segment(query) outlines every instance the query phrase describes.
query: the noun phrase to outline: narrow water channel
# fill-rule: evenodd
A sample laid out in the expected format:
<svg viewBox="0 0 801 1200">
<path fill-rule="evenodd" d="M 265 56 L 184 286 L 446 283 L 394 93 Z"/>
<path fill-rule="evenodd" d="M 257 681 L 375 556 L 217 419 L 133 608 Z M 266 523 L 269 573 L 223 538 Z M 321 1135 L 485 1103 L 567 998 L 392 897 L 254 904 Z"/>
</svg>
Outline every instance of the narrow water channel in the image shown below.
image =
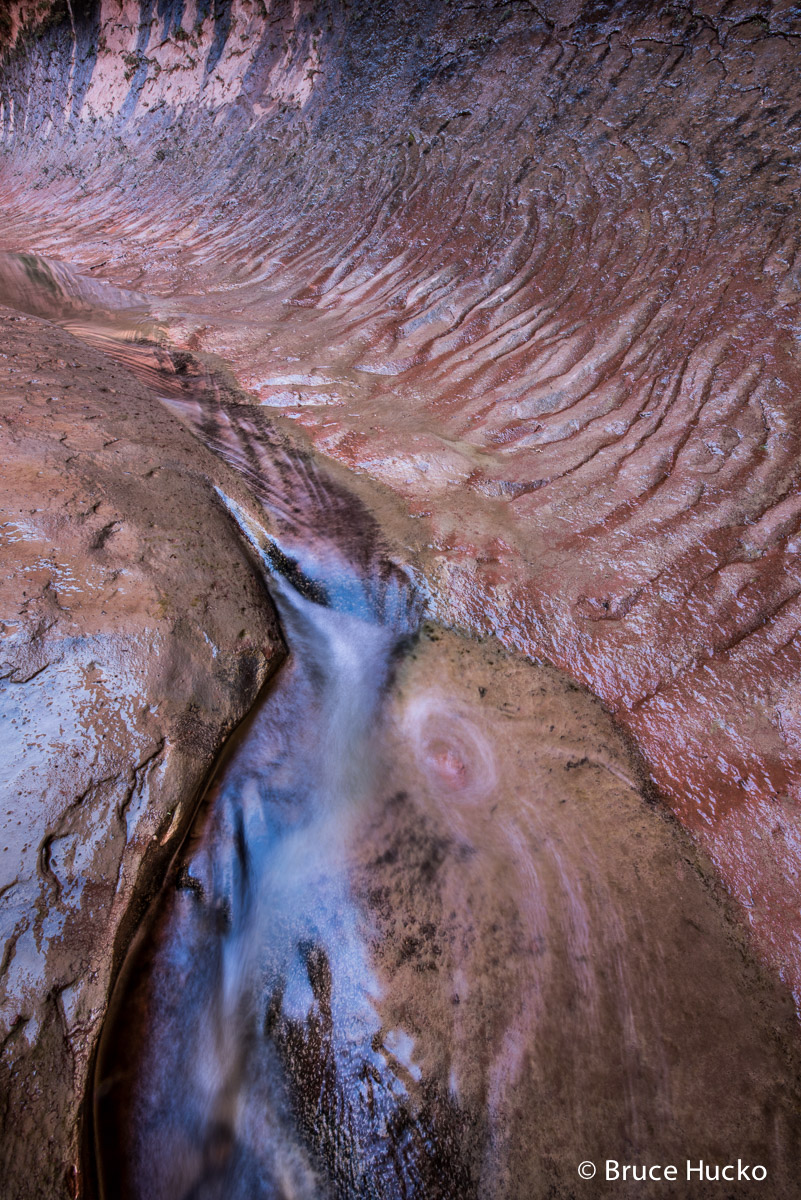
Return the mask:
<svg viewBox="0 0 801 1200">
<path fill-rule="evenodd" d="M 405 573 L 381 558 L 372 521 L 301 458 L 293 460 L 251 421 L 240 421 L 238 435 L 251 437 L 249 445 L 233 445 L 233 424 L 218 429 L 231 459 L 254 472 L 262 455 L 271 459 L 252 486 L 285 538 L 279 543 L 234 510 L 265 568 L 291 655 L 288 663 L 222 765 L 173 880 L 161 899 L 155 927 L 130 962 L 117 1008 L 101 1048 L 96 1096 L 104 1196 L 314 1197 L 325 1193 L 326 1163 L 342 1195 L 395 1194 L 400 1179 L 428 1186 L 431 1173 L 445 1170 L 432 1151 L 431 1132 L 412 1115 L 402 1076 L 387 1065 L 377 1004 L 383 989 L 371 958 L 369 921 L 351 893 L 348 857 L 385 777 L 377 725 L 396 652 L 419 622 L 420 605 Z M 408 1129 L 398 1146 L 385 1142 L 385 1130 L 394 1126 Z M 319 1136 L 314 1148 L 300 1135 L 304 1123 Z"/>
<path fill-rule="evenodd" d="M 620 1195 L 620 1184 L 603 1182 L 602 1163 L 678 1165 L 677 1184 L 657 1178 L 636 1185 L 636 1196 L 795 1196 L 801 1168 L 801 1078 L 793 1004 L 780 985 L 761 972 L 706 861 L 643 787 L 643 766 L 596 701 L 559 672 L 425 621 L 423 569 L 392 550 L 369 506 L 278 430 L 259 406 L 231 393 L 192 359 L 160 344 L 144 297 L 72 282 L 66 269 L 13 255 L 0 264 L 0 299 L 66 324 L 131 367 L 209 446 L 242 474 L 253 502 L 247 513 L 222 494 L 234 535 L 248 543 L 276 605 L 290 654 L 220 763 L 188 839 L 123 966 L 103 1033 L 90 1103 L 100 1194 L 108 1200 L 306 1200 L 449 1200 Z M 720 1167 L 738 1160 L 765 1167 L 768 1185 L 686 1181 L 686 1161 Z M 599 1176 L 589 1185 L 576 1172 L 584 1160 L 598 1164 Z"/>
</svg>

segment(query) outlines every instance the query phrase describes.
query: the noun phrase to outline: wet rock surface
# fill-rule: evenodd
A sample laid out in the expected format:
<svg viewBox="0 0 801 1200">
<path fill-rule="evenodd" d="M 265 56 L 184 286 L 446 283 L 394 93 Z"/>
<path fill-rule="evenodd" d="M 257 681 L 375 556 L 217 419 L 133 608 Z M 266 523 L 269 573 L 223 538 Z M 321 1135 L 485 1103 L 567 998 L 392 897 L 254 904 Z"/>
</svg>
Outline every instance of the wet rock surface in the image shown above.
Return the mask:
<svg viewBox="0 0 801 1200">
<path fill-rule="evenodd" d="M 0 972 L 2 1188 L 4 1196 L 53 1198 L 78 1194 L 80 1109 L 112 981 L 140 916 L 183 836 L 216 755 L 284 653 L 273 609 L 212 486 L 238 484 L 143 387 L 107 359 L 46 322 L 1 309 L 0 362 L 2 557 L 0 678 L 0 918 L 4 951 Z"/>
<path fill-rule="evenodd" d="M 801 996 L 801 937 L 798 914 L 799 686 L 798 317 L 799 22 L 793 5 L 765 0 L 688 7 L 641 4 L 449 5 L 172 4 L 103 0 L 19 32 L 3 72 L 3 245 L 46 252 L 119 283 L 152 291 L 175 338 L 226 355 L 259 402 L 301 424 L 321 451 L 392 486 L 425 522 L 442 614 L 559 665 L 592 689 L 636 737 L 660 791 L 713 857 L 764 952 Z"/>
<path fill-rule="evenodd" d="M 398 790 L 373 806 L 369 830 L 354 854 L 355 889 L 373 924 L 373 954 L 382 987 L 383 1052 L 414 1095 L 438 1094 L 438 1118 L 454 1132 L 462 1162 L 472 1167 L 471 1187 L 452 1175 L 433 1195 L 491 1197 L 576 1196 L 576 1153 L 600 1165 L 606 1159 L 673 1162 L 721 1152 L 724 1144 L 747 1145 L 750 1156 L 770 1156 L 772 1187 L 792 1197 L 801 1160 L 801 1099 L 797 1034 L 792 1003 L 750 959 L 741 929 L 706 859 L 668 816 L 644 797 L 644 766 L 597 702 L 558 671 L 506 654 L 493 638 L 477 644 L 429 627 L 402 666 L 387 716 L 386 760 L 404 763 L 391 777 Z M 619 1196 L 621 1183 L 606 1183 L 599 1175 L 590 1194 Z M 671 1194 L 670 1184 L 638 1183 L 642 1196 Z M 687 1196 L 687 1182 L 680 1179 L 672 1194 Z M 733 1196 L 749 1190 L 729 1185 Z"/>
<path fill-rule="evenodd" d="M 799 236 L 797 222 L 801 30 L 795 5 L 767 0 L 683 5 L 569 3 L 517 4 L 230 2 L 73 1 L 65 6 L 10 5 L 0 91 L 2 248 L 37 252 L 75 267 L 47 267 L 46 304 L 35 260 L 3 270 L 3 295 L 129 361 L 144 379 L 163 359 L 97 324 L 93 306 L 141 306 L 142 330 L 197 354 L 222 354 L 245 387 L 231 425 L 211 429 L 215 453 L 237 452 L 227 433 L 288 421 L 323 455 L 393 490 L 414 517 L 435 615 L 556 665 L 592 690 L 637 743 L 657 790 L 712 859 L 764 959 L 801 1001 L 801 920 L 798 907 L 801 783 L 799 549 Z M 707 975 L 712 996 L 752 994 L 723 956 Z M 430 752 L 442 788 L 463 778 L 458 748 L 445 743 Z M 297 1029 L 285 1043 L 300 1063 L 324 1057 L 320 1008 L 314 1055 Z M 321 1006 L 327 969 L 319 954 L 308 959 Z M 781 1017 L 753 1017 L 766 1039 Z M 733 1029 L 747 1027 L 748 1006 L 730 1014 Z M 694 1004 L 673 997 L 691 1029 Z M 258 478 L 264 458 L 239 462 Z"/>
<path fill-rule="evenodd" d="M 303 601 L 284 621 L 293 654 L 240 734 L 124 973 L 98 1062 L 96 1142 L 105 1196 L 131 1200 L 248 1200 L 266 1197 L 458 1200 L 576 1196 L 576 1166 L 583 1159 L 680 1164 L 679 1180 L 636 1183 L 637 1196 L 753 1196 L 754 1184 L 686 1181 L 686 1159 L 725 1165 L 735 1144 L 742 1161 L 764 1167 L 772 1195 L 792 1200 L 801 1163 L 801 1063 L 794 1005 L 757 966 L 711 866 L 673 819 L 642 798 L 642 768 L 597 702 L 558 672 L 429 625 L 403 656 L 379 711 L 364 708 L 342 756 L 339 714 L 374 684 L 389 643 L 375 628 Z M 589 1194 L 618 1196 L 621 1184 L 596 1179 Z M 343 648 L 355 634 L 362 652 L 345 670 Z"/>
</svg>

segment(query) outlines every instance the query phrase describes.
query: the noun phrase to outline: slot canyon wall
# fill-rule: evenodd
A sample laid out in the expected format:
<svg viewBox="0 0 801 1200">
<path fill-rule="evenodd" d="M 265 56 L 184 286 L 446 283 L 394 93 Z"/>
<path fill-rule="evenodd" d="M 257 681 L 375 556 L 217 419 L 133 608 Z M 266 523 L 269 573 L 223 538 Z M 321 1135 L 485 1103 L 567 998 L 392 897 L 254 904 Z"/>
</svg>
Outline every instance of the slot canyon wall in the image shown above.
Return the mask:
<svg viewBox="0 0 801 1200">
<path fill-rule="evenodd" d="M 797 216 L 801 135 L 801 21 L 793 4 L 769 1 L 489 3 L 250 0 L 73 0 L 9 5 L 0 22 L 4 51 L 0 88 L 0 250 L 36 253 L 150 298 L 164 336 L 194 354 L 225 358 L 254 403 L 280 416 L 322 454 L 389 489 L 416 518 L 435 616 L 557 666 L 594 693 L 638 746 L 657 792 L 711 857 L 765 960 L 801 1002 L 801 761 L 801 306 L 801 236 Z M 263 645 L 242 692 L 232 665 L 205 759 L 194 764 L 188 792 L 197 787 L 223 732 L 245 711 L 280 651 L 267 602 L 252 593 L 247 654 Z M 43 406 L 76 348 L 58 340 L 80 330 L 80 312 L 50 335 L 35 312 L 28 335 L 53 377 L 40 389 Z M 181 472 L 208 480 L 220 470 L 180 445 Z M 146 501 L 130 491 L 114 520 L 139 521 Z M 22 331 L 7 317 L 3 354 Z M 207 499 L 208 522 L 222 519 Z"/>
</svg>

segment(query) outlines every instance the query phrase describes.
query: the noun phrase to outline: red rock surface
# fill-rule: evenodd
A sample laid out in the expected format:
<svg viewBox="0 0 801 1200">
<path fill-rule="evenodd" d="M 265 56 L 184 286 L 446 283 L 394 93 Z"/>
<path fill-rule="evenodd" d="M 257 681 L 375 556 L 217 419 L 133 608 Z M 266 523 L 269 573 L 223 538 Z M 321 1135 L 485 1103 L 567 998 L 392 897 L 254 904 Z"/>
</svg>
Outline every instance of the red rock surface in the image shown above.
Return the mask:
<svg viewBox="0 0 801 1200">
<path fill-rule="evenodd" d="M 799 691 L 801 502 L 798 484 L 799 272 L 797 219 L 800 27 L 792 4 L 735 1 L 692 9 L 644 4 L 330 6 L 235 4 L 218 8 L 106 1 L 17 44 L 4 71 L 2 120 L 3 246 L 62 257 L 90 273 L 151 292 L 174 338 L 228 357 L 255 398 L 300 423 L 319 450 L 397 490 L 425 523 L 438 612 L 563 667 L 593 690 L 637 740 L 660 791 L 713 857 L 765 954 L 801 998 Z"/>
</svg>

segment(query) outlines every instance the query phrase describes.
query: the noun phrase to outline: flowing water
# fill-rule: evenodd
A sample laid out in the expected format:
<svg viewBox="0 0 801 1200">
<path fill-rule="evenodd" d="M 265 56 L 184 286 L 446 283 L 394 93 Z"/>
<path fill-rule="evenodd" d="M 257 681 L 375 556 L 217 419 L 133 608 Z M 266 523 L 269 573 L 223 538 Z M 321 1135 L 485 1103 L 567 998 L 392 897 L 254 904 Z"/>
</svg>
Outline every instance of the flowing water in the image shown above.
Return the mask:
<svg viewBox="0 0 801 1200">
<path fill-rule="evenodd" d="M 275 601 L 290 655 L 227 750 L 183 848 L 120 973 L 98 1055 L 93 1097 L 93 1143 L 101 1196 L 149 1200 L 534 1198 L 621 1193 L 615 1184 L 581 1182 L 578 1163 L 679 1164 L 678 1183 L 637 1183 L 636 1196 L 754 1196 L 754 1184 L 685 1183 L 685 1162 L 764 1164 L 772 1196 L 793 1196 L 801 1164 L 798 1042 L 792 1003 L 757 967 L 706 862 L 671 820 L 643 793 L 641 765 L 595 700 L 558 672 L 425 622 L 423 572 L 392 550 L 372 512 L 220 376 L 164 342 L 147 299 L 87 282 L 27 255 L 0 262 L 0 298 L 64 324 L 126 364 L 245 479 L 253 502 L 246 512 L 223 494 L 233 534 L 246 540 Z"/>
<path fill-rule="evenodd" d="M 391 1081 L 375 1099 L 369 1120 L 350 1122 L 338 1111 L 340 1100 L 352 1103 L 370 1079 L 386 1084 L 377 1008 L 380 984 L 371 963 L 367 923 L 350 893 L 347 858 L 382 773 L 375 726 L 398 646 L 414 629 L 421 610 L 407 577 L 375 556 L 365 515 L 330 490 L 309 462 L 284 460 L 284 495 L 266 503 L 278 527 L 293 526 L 291 511 L 316 519 L 312 557 L 290 536 L 279 545 L 235 509 L 234 515 L 262 558 L 292 658 L 221 768 L 150 941 L 129 966 L 130 981 L 100 1065 L 98 1100 L 101 1140 L 119 1146 L 122 1129 L 135 1130 L 123 1165 L 115 1164 L 106 1182 L 107 1195 L 252 1197 L 262 1195 L 318 1196 L 321 1185 L 316 1162 L 292 1131 L 290 1096 L 281 1063 L 308 1056 L 308 1073 L 295 1081 L 325 1123 L 325 1147 L 356 1194 L 362 1194 L 365 1172 L 392 1173 L 400 1164 L 382 1160 L 380 1129 L 403 1114 L 407 1100 L 401 1080 Z M 118 1042 L 138 1062 L 133 1083 L 117 1062 Z M 248 421 L 252 449 L 264 454 L 264 441 Z M 339 550 L 353 545 L 365 558 L 348 561 Z M 411 1143 L 401 1157 L 418 1158 L 419 1148 Z M 280 1015 L 282 1034 L 268 1036 Z"/>
</svg>

